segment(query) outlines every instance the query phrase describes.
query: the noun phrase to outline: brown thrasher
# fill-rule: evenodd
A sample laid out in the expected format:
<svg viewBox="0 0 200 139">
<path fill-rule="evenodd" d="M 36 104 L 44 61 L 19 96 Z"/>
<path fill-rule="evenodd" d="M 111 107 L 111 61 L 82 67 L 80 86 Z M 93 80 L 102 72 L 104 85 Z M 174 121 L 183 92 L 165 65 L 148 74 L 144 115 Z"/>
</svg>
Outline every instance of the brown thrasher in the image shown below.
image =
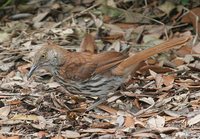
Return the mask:
<svg viewBox="0 0 200 139">
<path fill-rule="evenodd" d="M 42 67 L 46 69 L 53 75 L 54 79 L 66 88 L 70 93 L 74 94 L 94 97 L 95 96 L 100 99 L 86 110 L 92 109 L 106 100 L 108 93 L 115 91 L 125 80 L 128 74 L 129 75 L 134 71 L 135 71 L 138 64 L 153 55 L 167 50 L 173 47 L 183 45 L 189 40 L 189 37 L 182 37 L 178 38 L 172 39 L 156 46 L 137 53 L 135 55 L 128 57 L 128 56 L 118 52 L 106 52 L 97 54 L 93 54 L 88 52 L 71 52 L 59 46 L 55 45 L 46 45 L 40 48 L 36 54 L 33 60 L 33 64 L 28 75 L 28 79 L 32 75 L 35 70 Z"/>
</svg>

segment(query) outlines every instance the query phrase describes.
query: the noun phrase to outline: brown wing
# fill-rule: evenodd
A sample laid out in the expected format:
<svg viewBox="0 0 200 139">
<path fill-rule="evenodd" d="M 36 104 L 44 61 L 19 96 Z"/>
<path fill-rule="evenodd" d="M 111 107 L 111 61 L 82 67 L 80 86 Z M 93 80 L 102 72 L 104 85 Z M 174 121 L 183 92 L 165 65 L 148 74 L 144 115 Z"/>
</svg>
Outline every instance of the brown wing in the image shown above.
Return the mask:
<svg viewBox="0 0 200 139">
<path fill-rule="evenodd" d="M 93 73 L 97 66 L 97 64 L 92 62 L 92 56 L 93 54 L 85 52 L 80 52 L 82 53 L 73 52 L 75 53 L 69 52 L 71 53 L 66 53 L 65 57 L 65 61 L 64 65 L 60 67 L 60 72 L 59 70 L 61 77 L 65 79 L 80 80 L 84 80 L 90 77 L 91 77 L 92 72 Z"/>
<path fill-rule="evenodd" d="M 96 70 L 95 68 L 94 74 L 104 73 L 105 72 L 110 71 L 110 69 L 114 67 L 120 63 L 125 59 L 128 57 L 128 56 L 118 52 L 104 52 L 106 53 L 101 53 L 96 55 L 95 54 L 93 58 L 95 62 L 96 63 L 98 64 Z"/>
<path fill-rule="evenodd" d="M 62 73 L 63 77 L 67 79 L 82 80 L 88 79 L 89 78 L 94 75 L 102 73 L 109 72 L 112 67 L 114 67 L 127 57 L 122 54 L 117 52 L 108 52 L 97 54 L 85 53 L 81 52 L 83 53 L 70 53 L 72 54 L 65 56 L 67 57 L 65 65 L 60 69 L 60 73 Z"/>
</svg>

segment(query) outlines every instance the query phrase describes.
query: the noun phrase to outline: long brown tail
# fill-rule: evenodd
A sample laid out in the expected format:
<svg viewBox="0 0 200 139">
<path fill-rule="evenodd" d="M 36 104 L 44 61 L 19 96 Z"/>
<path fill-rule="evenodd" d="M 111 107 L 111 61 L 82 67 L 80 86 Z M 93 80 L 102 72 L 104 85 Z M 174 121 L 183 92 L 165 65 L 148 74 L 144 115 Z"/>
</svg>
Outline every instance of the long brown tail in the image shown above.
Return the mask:
<svg viewBox="0 0 200 139">
<path fill-rule="evenodd" d="M 177 46 L 181 46 L 185 45 L 185 44 L 189 39 L 190 41 L 190 37 L 183 37 L 179 38 L 174 38 L 158 45 L 151 48 L 149 48 L 140 52 L 136 53 L 135 55 L 131 56 L 130 57 L 126 59 L 122 62 L 114 69 L 113 69 L 112 73 L 115 75 L 124 75 L 128 74 L 136 69 L 137 65 L 141 62 L 154 55 L 165 51 Z"/>
</svg>

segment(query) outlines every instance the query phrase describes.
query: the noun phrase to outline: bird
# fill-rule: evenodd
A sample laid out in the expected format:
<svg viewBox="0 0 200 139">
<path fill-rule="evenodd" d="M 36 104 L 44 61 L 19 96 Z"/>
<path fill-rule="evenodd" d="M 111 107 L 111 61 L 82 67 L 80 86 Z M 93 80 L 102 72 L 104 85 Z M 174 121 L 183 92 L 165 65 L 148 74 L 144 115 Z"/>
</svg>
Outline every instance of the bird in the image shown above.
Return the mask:
<svg viewBox="0 0 200 139">
<path fill-rule="evenodd" d="M 124 83 L 129 75 L 136 70 L 138 65 L 143 61 L 152 56 L 158 53 L 163 52 L 177 46 L 182 46 L 186 44 L 190 37 L 181 37 L 172 39 L 153 47 L 146 49 L 135 54 L 131 56 L 120 52 L 112 51 L 103 52 L 99 53 L 81 52 L 72 52 L 58 45 L 54 44 L 47 44 L 41 47 L 34 55 L 32 65 L 28 74 L 27 78 L 29 79 L 36 70 L 40 68 L 43 68 L 50 72 L 55 80 L 57 82 L 72 94 L 85 96 L 88 97 L 97 97 L 99 101 L 97 101 L 87 108 L 87 111 L 94 109 L 97 106 L 106 101 L 109 93 L 114 92 Z"/>
</svg>

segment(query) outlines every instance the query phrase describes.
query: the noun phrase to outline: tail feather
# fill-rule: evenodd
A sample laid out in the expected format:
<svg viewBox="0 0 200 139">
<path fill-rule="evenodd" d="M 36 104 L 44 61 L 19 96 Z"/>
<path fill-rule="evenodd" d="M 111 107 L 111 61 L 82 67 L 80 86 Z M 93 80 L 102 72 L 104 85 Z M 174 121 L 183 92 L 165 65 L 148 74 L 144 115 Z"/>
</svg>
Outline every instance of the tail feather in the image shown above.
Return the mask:
<svg viewBox="0 0 200 139">
<path fill-rule="evenodd" d="M 138 53 L 134 55 L 129 57 L 122 62 L 115 68 L 112 70 L 112 74 L 117 75 L 122 75 L 129 74 L 134 71 L 139 63 L 145 60 L 151 56 L 155 55 L 155 54 L 163 52 L 177 46 L 181 46 L 185 45 L 185 43 L 191 38 L 189 37 L 183 37 L 179 38 L 175 38 L 167 41 L 151 48 L 149 48 Z"/>
</svg>

